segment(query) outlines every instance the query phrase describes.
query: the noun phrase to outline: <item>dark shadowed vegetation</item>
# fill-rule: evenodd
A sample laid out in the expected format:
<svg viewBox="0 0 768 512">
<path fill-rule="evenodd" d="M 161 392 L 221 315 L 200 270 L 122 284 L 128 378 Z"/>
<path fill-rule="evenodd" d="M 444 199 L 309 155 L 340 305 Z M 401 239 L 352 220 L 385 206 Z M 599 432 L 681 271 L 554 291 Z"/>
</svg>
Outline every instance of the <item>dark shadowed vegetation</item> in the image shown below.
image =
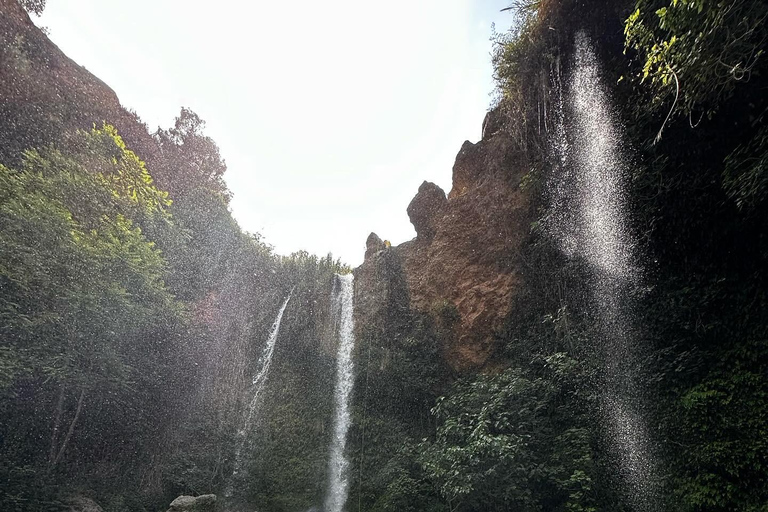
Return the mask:
<svg viewBox="0 0 768 512">
<path fill-rule="evenodd" d="M 584 262 L 563 257 L 543 228 L 550 214 L 545 193 L 560 91 L 571 77 L 573 34 L 582 30 L 594 39 L 633 158 L 628 197 L 632 208 L 631 225 L 647 267 L 637 308 L 645 349 L 638 375 L 648 396 L 647 421 L 659 460 L 662 509 L 687 512 L 768 511 L 768 55 L 768 3 L 764 0 L 543 0 L 512 3 L 509 14 L 518 18 L 509 32 L 497 34 L 492 58 L 498 90 L 494 111 L 531 168 L 522 183 L 538 212 L 522 255 L 524 288 L 498 337 L 501 349 L 485 371 L 458 375 L 447 367 L 441 348 L 457 312 L 450 302 L 434 304 L 436 318 L 402 310 L 390 324 L 358 326 L 354 358 L 356 371 L 348 449 L 351 465 L 348 510 L 459 512 L 502 511 L 629 511 L 616 463 L 606 451 L 598 397 L 601 367 L 591 341 L 599 334 L 582 286 Z M 351 270 L 336 259 L 303 253 L 279 257 L 258 234 L 244 232 L 230 214 L 225 163 L 198 115 L 183 107 L 173 127 L 150 132 L 135 113 L 124 110 L 108 88 L 64 57 L 37 28 L 12 21 L 25 11 L 40 14 L 45 1 L 1 0 L 0 69 L 0 511 L 61 511 L 71 495 L 94 497 L 107 512 L 162 511 L 179 494 L 225 493 L 230 479 L 249 386 L 275 314 L 291 292 L 266 389 L 244 458 L 245 478 L 236 481 L 234 505 L 276 512 L 302 512 L 322 503 L 326 488 L 336 341 L 329 316 L 332 275 Z M 71 70 L 71 84 L 51 79 L 50 68 Z"/>
</svg>

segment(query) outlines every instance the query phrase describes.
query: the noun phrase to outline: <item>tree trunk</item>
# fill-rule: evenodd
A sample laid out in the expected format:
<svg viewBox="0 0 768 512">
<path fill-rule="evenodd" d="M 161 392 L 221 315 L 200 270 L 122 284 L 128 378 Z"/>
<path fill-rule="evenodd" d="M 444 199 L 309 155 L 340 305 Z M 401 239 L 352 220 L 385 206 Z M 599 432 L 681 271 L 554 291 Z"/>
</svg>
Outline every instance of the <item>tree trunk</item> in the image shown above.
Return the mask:
<svg viewBox="0 0 768 512">
<path fill-rule="evenodd" d="M 81 413 L 85 395 L 85 390 L 81 389 L 75 414 L 71 422 L 65 438 L 64 438 L 57 454 L 51 465 L 51 469 L 59 462 L 63 455 L 71 438 L 78 420 Z"/>
</svg>

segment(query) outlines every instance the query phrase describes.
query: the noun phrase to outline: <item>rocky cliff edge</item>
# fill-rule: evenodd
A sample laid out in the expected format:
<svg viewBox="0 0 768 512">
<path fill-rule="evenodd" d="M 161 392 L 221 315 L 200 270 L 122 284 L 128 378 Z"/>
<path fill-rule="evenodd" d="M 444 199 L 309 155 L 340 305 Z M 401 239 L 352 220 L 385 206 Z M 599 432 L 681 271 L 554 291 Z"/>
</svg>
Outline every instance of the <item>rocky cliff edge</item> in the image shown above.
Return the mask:
<svg viewBox="0 0 768 512">
<path fill-rule="evenodd" d="M 415 239 L 390 248 L 374 233 L 368 237 L 365 262 L 356 270 L 357 288 L 356 294 L 358 323 L 370 325 L 398 323 L 398 317 L 407 314 L 426 315 L 440 331 L 443 356 L 447 364 L 458 373 L 482 369 L 493 365 L 498 346 L 497 335 L 512 311 L 515 296 L 523 290 L 520 256 L 523 244 L 528 240 L 532 217 L 530 196 L 519 186 L 529 167 L 523 153 L 503 130 L 503 122 L 496 111 L 490 111 L 483 125 L 483 138 L 477 143 L 464 142 L 453 167 L 453 186 L 448 195 L 434 183 L 424 182 L 406 210 L 417 234 Z"/>
</svg>

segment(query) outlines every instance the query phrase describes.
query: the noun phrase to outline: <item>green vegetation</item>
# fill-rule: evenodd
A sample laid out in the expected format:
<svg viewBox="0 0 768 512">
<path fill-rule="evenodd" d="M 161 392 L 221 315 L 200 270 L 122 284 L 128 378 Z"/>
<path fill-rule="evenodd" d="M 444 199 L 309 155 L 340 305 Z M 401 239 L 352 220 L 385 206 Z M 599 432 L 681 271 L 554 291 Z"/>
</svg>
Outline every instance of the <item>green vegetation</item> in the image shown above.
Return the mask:
<svg viewBox="0 0 768 512">
<path fill-rule="evenodd" d="M 761 1 L 739 0 L 728 2 L 710 2 L 703 0 L 638 1 L 635 11 L 627 18 L 625 30 L 627 47 L 637 51 L 643 60 L 642 78 L 651 84 L 660 101 L 679 93 L 679 106 L 683 113 L 704 112 L 711 116 L 734 92 L 738 84 L 750 81 L 753 72 L 757 72 L 765 51 L 763 45 L 768 35 L 768 28 L 765 23 L 768 16 L 768 5 Z"/>
<path fill-rule="evenodd" d="M 570 45 L 575 31 L 586 30 L 598 41 L 607 79 L 617 81 L 614 100 L 626 125 L 629 145 L 636 149 L 630 196 L 635 210 L 633 222 L 649 267 L 646 293 L 637 299 L 646 350 L 639 375 L 651 400 L 646 414 L 659 460 L 663 509 L 696 512 L 766 509 L 768 499 L 766 446 L 768 391 L 765 363 L 768 359 L 766 262 L 766 127 L 765 2 L 699 2 L 642 0 L 635 2 L 515 2 L 520 21 L 509 33 L 497 35 L 494 62 L 499 91 L 497 111 L 507 119 L 504 129 L 528 157 L 531 169 L 524 188 L 540 200 L 542 218 L 533 224 L 532 239 L 524 254 L 526 291 L 503 333 L 505 369 L 453 381 L 432 358 L 419 359 L 418 368 L 438 374 L 429 397 L 441 395 L 429 407 L 415 404 L 399 417 L 391 411 L 405 395 L 379 396 L 374 407 L 360 396 L 354 443 L 357 485 L 352 487 L 350 502 L 364 510 L 434 510 L 457 511 L 502 510 L 625 510 L 622 479 L 606 451 L 596 391 L 600 366 L 590 342 L 596 334 L 589 300 L 583 293 L 584 272 L 577 261 L 565 261 L 541 230 L 547 211 L 543 193 L 558 90 L 568 82 Z M 358 361 L 396 380 L 387 355 L 362 351 Z M 428 347 L 442 327 L 423 324 L 424 328 L 411 338 Z M 363 343 L 384 347 L 405 335 L 381 332 Z M 448 323 L 451 304 L 436 302 L 432 313 Z M 366 380 L 359 377 L 356 390 L 366 389 Z"/>
<path fill-rule="evenodd" d="M 0 397 L 1 509 L 6 510 L 57 510 L 71 493 L 95 495 L 108 511 L 161 509 L 180 493 L 223 492 L 229 478 L 249 380 L 278 305 L 293 287 L 296 309 L 287 311 L 287 345 L 278 349 L 273 377 L 283 384 L 272 391 L 257 433 L 273 441 L 258 444 L 247 459 L 255 479 L 243 482 L 241 496 L 294 509 L 298 502 L 310 506 L 322 492 L 315 474 L 324 470 L 326 439 L 305 434 L 323 428 L 328 416 L 332 357 L 315 343 L 328 307 L 327 290 L 333 273 L 349 270 L 330 257 L 320 259 L 304 253 L 277 258 L 258 237 L 242 233 L 227 208 L 228 194 L 221 177 L 225 168 L 214 143 L 200 132 L 202 123 L 193 112 L 184 109 L 173 130 L 157 132 L 156 174 L 127 146 L 112 126 L 67 134 L 60 143 L 26 151 L 16 168 L 0 166 Z M 292 473 L 298 463 L 306 470 L 304 481 Z M 172 195 L 154 186 L 174 182 Z M 320 303 L 317 311 L 302 305 Z M 296 450 L 290 459 L 284 450 Z"/>
<path fill-rule="evenodd" d="M 565 259 L 539 227 L 546 223 L 544 188 L 559 88 L 568 82 L 573 33 L 583 29 L 595 38 L 635 160 L 629 194 L 634 212 L 632 221 L 649 269 L 636 309 L 646 349 L 640 375 L 650 398 L 646 418 L 656 444 L 665 509 L 686 512 L 765 511 L 768 500 L 768 225 L 766 1 L 646 0 L 545 0 L 513 4 L 519 20 L 509 33 L 497 34 L 493 60 L 499 92 L 497 110 L 530 166 L 524 187 L 541 209 L 521 259 L 525 287 L 498 338 L 503 350 L 483 374 L 454 375 L 444 363 L 441 348 L 459 318 L 455 304 L 437 299 L 427 314 L 393 309 L 384 325 L 358 325 L 349 452 L 351 461 L 349 511 L 624 511 L 623 482 L 605 447 L 598 400 L 600 364 L 590 342 L 597 334 L 580 262 Z M 279 304 L 293 290 L 250 444 L 246 443 L 243 473 L 234 482 L 234 506 L 293 512 L 321 505 L 325 491 L 336 349 L 328 297 L 333 273 L 351 270 L 336 260 L 301 253 L 279 258 L 257 234 L 244 233 L 231 216 L 222 158 L 196 113 L 183 108 L 173 127 L 150 134 L 133 113 L 105 108 L 106 102 L 46 81 L 43 63 L 59 59 L 41 38 L 0 30 L 0 74 L 17 73 L 15 86 L 0 91 L 13 100 L 0 103 L 0 199 L 0 510 L 61 510 L 68 495 L 92 495 L 108 512 L 161 511 L 179 494 L 224 493 L 232 472 L 248 387 Z M 27 89 L 37 91 L 44 102 L 24 100 Z M 45 2 L 21 2 L 32 13 Z"/>
<path fill-rule="evenodd" d="M 492 376 L 482 376 L 457 382 L 446 397 L 441 397 L 432 411 L 438 423 L 435 440 L 423 446 L 420 461 L 428 478 L 435 484 L 451 510 L 595 510 L 593 441 L 589 426 L 590 413 L 594 413 L 594 405 L 576 389 L 580 377 L 577 363 L 561 352 L 541 361 L 541 376 L 525 376 L 522 370 L 513 368 Z"/>
</svg>

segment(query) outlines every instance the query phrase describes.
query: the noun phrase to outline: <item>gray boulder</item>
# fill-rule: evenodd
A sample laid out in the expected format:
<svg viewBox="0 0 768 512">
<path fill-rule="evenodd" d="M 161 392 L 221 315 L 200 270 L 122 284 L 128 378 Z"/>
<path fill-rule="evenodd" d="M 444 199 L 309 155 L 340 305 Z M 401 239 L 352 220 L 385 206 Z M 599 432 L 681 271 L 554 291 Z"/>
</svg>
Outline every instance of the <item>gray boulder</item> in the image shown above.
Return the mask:
<svg viewBox="0 0 768 512">
<path fill-rule="evenodd" d="M 191 496 L 180 496 L 172 502 L 167 512 L 216 512 L 217 506 L 217 499 L 215 494 L 208 494 L 195 497 Z"/>
</svg>

